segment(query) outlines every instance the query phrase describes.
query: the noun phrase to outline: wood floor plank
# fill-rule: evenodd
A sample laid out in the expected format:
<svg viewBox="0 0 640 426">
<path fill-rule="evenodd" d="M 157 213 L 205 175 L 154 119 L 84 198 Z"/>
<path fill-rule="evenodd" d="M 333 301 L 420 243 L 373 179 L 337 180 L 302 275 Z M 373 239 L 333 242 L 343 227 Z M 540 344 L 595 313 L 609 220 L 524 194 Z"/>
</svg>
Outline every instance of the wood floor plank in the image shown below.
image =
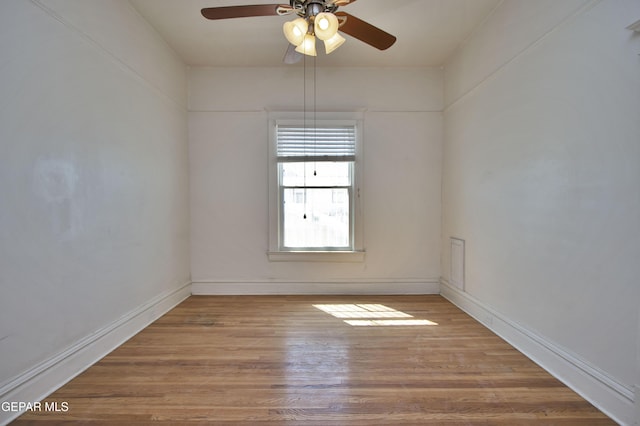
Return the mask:
<svg viewBox="0 0 640 426">
<path fill-rule="evenodd" d="M 237 424 L 371 425 L 376 424 L 485 425 L 616 425 L 612 420 L 441 296 L 193 296 L 44 400 L 69 404 L 66 412 L 28 412 L 15 421 L 15 425 L 74 422 L 89 424 Z M 438 325 L 386 325 L 408 320 L 427 320 Z M 313 305 L 332 305 L 333 315 Z M 363 321 L 369 325 L 353 326 L 344 321 Z"/>
</svg>

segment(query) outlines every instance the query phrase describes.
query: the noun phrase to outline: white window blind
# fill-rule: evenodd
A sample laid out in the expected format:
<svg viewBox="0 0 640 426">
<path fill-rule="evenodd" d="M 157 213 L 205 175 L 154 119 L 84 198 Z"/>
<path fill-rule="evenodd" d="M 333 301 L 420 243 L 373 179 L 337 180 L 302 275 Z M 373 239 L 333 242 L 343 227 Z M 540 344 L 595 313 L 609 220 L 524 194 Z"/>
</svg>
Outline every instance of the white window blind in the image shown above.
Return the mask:
<svg viewBox="0 0 640 426">
<path fill-rule="evenodd" d="M 277 143 L 276 152 L 279 162 L 296 161 L 355 161 L 356 148 L 355 125 L 340 125 L 308 127 L 301 125 L 278 124 L 276 129 Z"/>
</svg>

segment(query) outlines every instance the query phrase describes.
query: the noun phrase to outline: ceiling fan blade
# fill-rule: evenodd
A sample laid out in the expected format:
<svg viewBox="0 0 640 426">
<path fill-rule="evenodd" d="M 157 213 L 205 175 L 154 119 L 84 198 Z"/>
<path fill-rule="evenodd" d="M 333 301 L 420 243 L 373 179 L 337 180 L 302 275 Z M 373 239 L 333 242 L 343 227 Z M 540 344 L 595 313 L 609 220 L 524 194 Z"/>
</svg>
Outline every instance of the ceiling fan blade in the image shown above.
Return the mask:
<svg viewBox="0 0 640 426">
<path fill-rule="evenodd" d="M 357 0 L 328 0 L 327 3 L 342 7 L 343 6 L 345 6 L 356 1 Z"/>
<path fill-rule="evenodd" d="M 285 64 L 293 64 L 297 63 L 303 58 L 303 54 L 300 53 L 295 50 L 296 46 L 292 44 L 289 44 L 283 60 Z"/>
<path fill-rule="evenodd" d="M 302 59 L 303 55 L 295 50 L 296 46 L 292 44 L 289 44 L 287 50 L 283 59 L 284 64 L 294 64 L 298 62 Z"/>
<path fill-rule="evenodd" d="M 201 9 L 202 15 L 206 18 L 212 20 L 247 17 L 267 16 L 287 14 L 293 12 L 293 8 L 287 5 L 271 4 L 261 5 L 249 5 L 237 6 L 215 7 Z"/>
<path fill-rule="evenodd" d="M 339 30 L 364 42 L 380 50 L 385 50 L 392 46 L 396 41 L 396 37 L 354 16 L 344 12 L 336 12 L 335 15 L 343 22 L 339 29 Z"/>
</svg>

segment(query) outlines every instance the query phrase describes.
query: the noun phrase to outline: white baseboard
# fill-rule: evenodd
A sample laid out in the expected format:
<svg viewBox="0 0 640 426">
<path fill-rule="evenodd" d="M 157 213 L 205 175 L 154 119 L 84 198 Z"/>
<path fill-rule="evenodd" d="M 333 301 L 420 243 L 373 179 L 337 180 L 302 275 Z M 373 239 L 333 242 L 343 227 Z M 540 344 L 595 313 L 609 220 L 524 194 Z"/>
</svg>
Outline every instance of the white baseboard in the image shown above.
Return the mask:
<svg viewBox="0 0 640 426">
<path fill-rule="evenodd" d="M 610 417 L 622 425 L 638 425 L 640 420 L 636 419 L 636 406 L 634 402 L 639 396 L 636 390 L 620 383 L 603 371 L 581 359 L 576 355 L 560 347 L 556 344 L 503 316 L 472 296 L 452 286 L 445 280 L 441 280 L 441 295 L 450 301 L 491 330 Z"/>
<path fill-rule="evenodd" d="M 410 294 L 438 294 L 440 290 L 439 279 L 372 279 L 350 280 L 300 281 L 287 280 L 283 281 L 256 280 L 246 281 L 223 281 L 219 280 L 193 281 L 192 286 L 192 294 L 197 295 L 335 295 L 366 294 L 373 295 Z"/>
<path fill-rule="evenodd" d="M 65 350 L 53 356 L 6 383 L 0 384 L 0 401 L 31 402 L 41 401 L 46 397 L 99 360 L 191 295 L 191 283 L 187 283 L 177 289 L 166 292 L 143 304 L 117 320 L 92 334 L 87 336 Z M 19 416 L 22 412 L 4 411 L 0 410 L 0 425 L 4 425 Z"/>
</svg>

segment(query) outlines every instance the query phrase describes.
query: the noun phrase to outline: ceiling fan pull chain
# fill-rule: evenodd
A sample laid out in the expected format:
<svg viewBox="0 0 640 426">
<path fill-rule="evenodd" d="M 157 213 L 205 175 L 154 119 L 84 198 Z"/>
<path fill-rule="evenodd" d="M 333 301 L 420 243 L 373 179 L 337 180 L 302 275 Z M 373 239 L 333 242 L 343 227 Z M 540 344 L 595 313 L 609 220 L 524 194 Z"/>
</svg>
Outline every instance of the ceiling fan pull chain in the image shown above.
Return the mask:
<svg viewBox="0 0 640 426">
<path fill-rule="evenodd" d="M 306 55 L 303 55 L 303 127 L 303 134 L 304 154 L 306 158 L 307 152 L 307 130 L 306 109 L 306 105 L 307 101 L 306 96 L 306 70 L 307 66 Z M 307 204 L 306 172 L 306 163 L 303 163 L 303 176 L 304 198 L 303 219 L 307 218 L 306 212 Z"/>
<path fill-rule="evenodd" d="M 316 115 L 317 107 L 316 96 L 317 92 L 316 87 L 316 74 L 317 70 L 316 65 L 316 57 L 313 57 L 313 100 L 314 104 L 313 109 L 314 117 L 314 121 L 313 126 L 314 124 L 314 170 L 313 175 L 317 177 L 317 170 L 316 172 L 317 166 L 316 158 L 317 152 L 317 132 Z"/>
</svg>

